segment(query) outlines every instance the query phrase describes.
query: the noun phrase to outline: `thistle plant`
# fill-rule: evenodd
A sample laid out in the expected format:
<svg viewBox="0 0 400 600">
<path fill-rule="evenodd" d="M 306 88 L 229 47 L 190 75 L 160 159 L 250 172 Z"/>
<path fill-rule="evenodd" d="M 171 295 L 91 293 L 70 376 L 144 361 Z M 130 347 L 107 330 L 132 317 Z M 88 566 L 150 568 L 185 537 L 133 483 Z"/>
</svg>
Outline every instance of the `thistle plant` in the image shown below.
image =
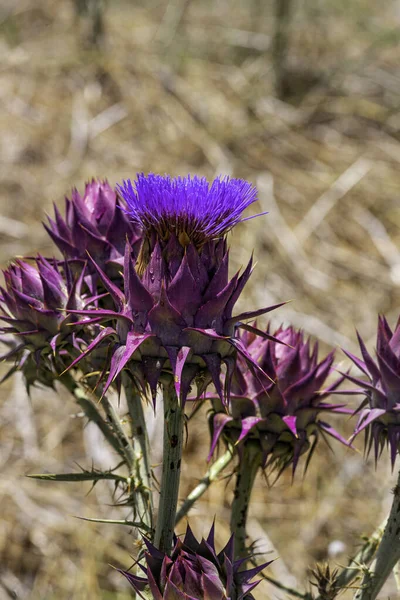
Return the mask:
<svg viewBox="0 0 400 600">
<path fill-rule="evenodd" d="M 114 310 L 102 309 L 72 310 L 71 314 L 80 314 L 93 320 L 101 318 L 106 326 L 71 365 L 73 367 L 104 343 L 108 345 L 110 360 L 103 388 L 104 394 L 113 382 L 117 382 L 124 368 L 130 373 L 135 387 L 145 394 L 148 386 L 155 404 L 157 385 L 163 387 L 164 435 L 163 468 L 160 504 L 155 534 L 155 545 L 165 552 L 171 552 L 179 485 L 184 426 L 184 408 L 187 395 L 193 383 L 197 384 L 200 395 L 212 381 L 220 394 L 221 401 L 226 402 L 220 384 L 221 366 L 226 365 L 229 382 L 238 353 L 257 370 L 262 371 L 235 335 L 235 327 L 242 319 L 267 312 L 274 306 L 232 317 L 233 308 L 251 273 L 251 260 L 242 274 L 228 279 L 228 253 L 225 234 L 241 220 L 242 211 L 256 200 L 256 191 L 250 184 L 241 180 L 217 178 L 211 185 L 204 179 L 186 177 L 174 179 L 153 175 L 139 175 L 134 185 L 128 180 L 118 188 L 127 205 L 126 212 L 142 232 L 142 244 L 137 259 L 132 255 L 131 244 L 126 244 L 123 273 L 124 291 L 117 287 L 92 258 L 91 263 L 114 303 Z"/>
<path fill-rule="evenodd" d="M 291 467 L 292 480 L 302 456 L 305 460 L 305 472 L 320 439 L 333 438 L 348 446 L 352 445 L 330 424 L 330 416 L 352 413 L 346 404 L 329 401 L 328 396 L 363 394 L 353 438 L 365 430 L 367 455 L 373 446 L 376 462 L 385 444 L 390 447 L 392 467 L 399 449 L 400 325 L 392 332 L 383 316 L 379 322 L 376 362 L 359 337 L 362 359 L 346 353 L 363 374 L 362 378 L 348 372 L 327 380 L 334 372 L 334 351 L 319 360 L 318 346 L 293 327 L 261 328 L 248 322 L 284 304 L 236 313 L 234 308 L 253 270 L 253 260 L 233 276 L 229 274 L 228 232 L 244 220 L 243 211 L 258 200 L 256 189 L 245 180 L 217 177 L 211 184 L 204 178 L 138 174 L 136 181 L 126 180 L 114 190 L 106 181 L 91 180 L 81 196 L 75 189 L 66 201 L 64 216 L 58 209 L 45 227 L 63 258 L 17 259 L 5 272 L 0 298 L 1 340 L 9 348 L 2 358 L 12 364 L 5 378 L 21 370 L 27 385 L 66 386 L 89 419 L 97 425 L 116 455 L 116 463 L 107 472 L 95 469 L 74 473 L 35 475 L 39 479 L 69 481 L 113 480 L 120 494 L 120 504 L 129 507 L 132 517 L 115 521 L 134 527 L 144 539 L 133 573 L 121 570 L 132 585 L 136 596 L 149 599 L 228 600 L 251 600 L 258 581 L 253 580 L 269 563 L 246 570 L 246 562 L 256 560 L 247 547 L 246 520 L 255 478 L 260 470 L 278 477 Z M 328 567 L 314 571 L 321 599 L 329 587 L 330 598 L 357 576 L 357 564 L 370 563 L 381 539 L 376 558 L 356 598 L 373 600 L 400 555 L 398 536 L 399 493 L 396 488 L 393 508 L 383 535 L 382 527 L 340 573 Z M 230 518 L 231 538 L 219 554 L 215 550 L 213 525 L 206 540 L 198 542 L 188 525 L 184 539 L 175 537 L 175 524 L 188 513 L 193 504 L 233 461 L 236 480 Z M 210 411 L 211 439 L 210 461 L 222 441 L 227 451 L 214 462 L 177 511 L 185 426 L 191 430 L 185 413 L 188 400 L 207 404 Z M 155 485 L 144 407 L 149 402 L 164 425 L 162 469 L 158 509 L 154 508 Z M 108 395 L 124 390 L 129 418 L 123 422 Z M 277 581 L 276 585 L 297 597 L 312 598 Z M 354 391 L 338 389 L 345 378 L 359 385 Z"/>
</svg>

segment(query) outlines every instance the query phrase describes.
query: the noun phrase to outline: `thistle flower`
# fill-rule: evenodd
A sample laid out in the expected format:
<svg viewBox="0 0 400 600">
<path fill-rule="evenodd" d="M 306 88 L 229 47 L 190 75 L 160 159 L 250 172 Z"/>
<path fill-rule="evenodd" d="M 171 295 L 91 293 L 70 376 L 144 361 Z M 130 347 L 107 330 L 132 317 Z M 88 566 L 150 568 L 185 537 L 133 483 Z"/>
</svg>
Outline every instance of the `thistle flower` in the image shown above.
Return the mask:
<svg viewBox="0 0 400 600">
<path fill-rule="evenodd" d="M 356 412 L 360 414 L 354 431 L 353 438 L 365 430 L 365 448 L 367 456 L 374 446 L 375 462 L 385 446 L 389 446 L 392 466 L 393 467 L 396 459 L 396 455 L 400 447 L 400 323 L 399 320 L 393 333 L 386 319 L 382 315 L 378 321 L 376 356 L 376 361 L 372 358 L 359 334 L 357 333 L 362 359 L 358 358 L 345 350 L 345 353 L 367 378 L 366 380 L 346 374 L 346 378 L 360 386 L 361 388 L 342 392 L 349 394 L 364 394 L 365 398 Z"/>
<path fill-rule="evenodd" d="M 118 197 L 107 181 L 93 180 L 86 185 L 83 197 L 78 193 L 77 189 L 73 189 L 71 199 L 66 198 L 65 213 L 65 218 L 62 217 L 57 207 L 54 205 L 55 215 L 54 220 L 48 217 L 49 225 L 45 225 L 46 231 L 66 258 L 81 261 L 86 261 L 88 252 L 100 267 L 112 278 L 118 277 L 118 268 L 122 261 L 126 241 L 128 240 L 134 251 L 138 252 L 141 241 L 138 229 L 130 220 L 124 212 L 125 205 Z"/>
<path fill-rule="evenodd" d="M 1 288 L 0 305 L 1 310 L 0 319 L 7 324 L 0 329 L 2 335 L 1 341 L 10 347 L 10 351 L 1 358 L 5 360 L 14 360 L 15 364 L 8 373 L 6 377 L 18 369 L 24 372 L 28 388 L 36 380 L 51 386 L 56 375 L 55 368 L 56 357 L 70 356 L 73 347 L 79 349 L 78 333 L 66 325 L 74 319 L 65 313 L 65 309 L 78 309 L 85 306 L 85 301 L 81 295 L 83 272 L 80 278 L 73 280 L 67 265 L 64 265 L 64 275 L 56 260 L 50 261 L 38 255 L 35 266 L 19 259 L 3 272 L 5 281 L 5 288 Z"/>
<path fill-rule="evenodd" d="M 174 178 L 167 176 L 139 174 L 134 184 L 129 180 L 124 181 L 122 185 L 117 187 L 128 206 L 127 211 L 133 222 L 137 224 L 147 238 L 154 244 L 156 240 L 163 242 L 169 241 L 171 233 L 175 235 L 181 245 L 185 247 L 191 243 L 199 250 L 209 240 L 221 238 L 240 221 L 242 213 L 249 205 L 257 200 L 257 191 L 250 183 L 243 180 L 217 177 L 210 185 L 205 178 L 194 177 Z"/>
<path fill-rule="evenodd" d="M 321 391 L 332 368 L 334 351 L 318 363 L 318 342 L 312 347 L 309 339 L 305 339 L 303 332 L 290 327 L 285 329 L 281 327 L 275 332 L 274 337 L 285 344 L 259 338 L 252 332 L 244 331 L 241 336 L 241 340 L 248 353 L 270 379 L 263 378 L 242 360 L 238 359 L 232 382 L 231 402 L 227 413 L 217 397 L 213 403 L 211 456 L 222 433 L 230 441 L 237 444 L 240 452 L 243 445 L 258 443 L 262 454 L 262 467 L 269 466 L 277 468 L 281 472 L 291 463 L 295 473 L 300 456 L 308 451 L 307 466 L 315 448 L 319 435 L 327 434 L 346 444 L 347 443 L 333 427 L 319 417 L 323 413 L 337 413 L 350 412 L 341 404 L 331 404 L 324 402 L 325 398 L 338 387 L 343 378 L 338 380 L 322 392 Z"/>
<path fill-rule="evenodd" d="M 173 373 L 177 396 L 184 403 L 192 381 L 196 378 L 202 391 L 213 380 L 222 401 L 224 396 L 220 384 L 221 365 L 225 363 L 231 374 L 237 352 L 254 365 L 254 369 L 261 371 L 260 367 L 247 353 L 240 340 L 234 337 L 235 325 L 243 319 L 266 313 L 274 306 L 232 317 L 233 308 L 251 273 L 252 265 L 251 259 L 243 273 L 228 280 L 228 254 L 225 235 L 240 219 L 241 211 L 256 199 L 256 193 L 250 184 L 240 180 L 218 179 L 210 185 L 203 179 L 194 178 L 174 179 L 153 175 L 140 175 L 134 187 L 129 181 L 119 188 L 127 203 L 127 212 L 143 230 L 143 240 L 139 257 L 136 262 L 130 244 L 126 245 L 123 274 L 124 292 L 117 288 L 94 260 L 92 264 L 114 302 L 115 310 L 77 311 L 81 314 L 111 322 L 82 354 L 78 361 L 104 341 L 110 344 L 111 356 L 109 375 L 104 387 L 104 393 L 128 363 L 143 387 L 148 383 L 155 399 L 157 383 L 164 367 Z M 226 389 L 229 396 L 229 375 Z"/>
<path fill-rule="evenodd" d="M 146 557 L 147 567 L 142 568 L 147 577 L 140 577 L 125 571 L 120 571 L 128 580 L 140 596 L 148 585 L 155 600 L 255 600 L 252 591 L 260 581 L 250 582 L 256 575 L 269 565 L 271 561 L 250 570 L 240 570 L 244 560 L 234 561 L 233 551 L 234 545 L 232 536 L 223 550 L 218 555 L 215 549 L 214 538 L 214 525 L 205 541 L 203 538 L 199 544 L 188 525 L 184 540 L 176 539 L 174 549 L 170 557 L 159 551 L 149 542 L 145 540 L 147 548 Z"/>
</svg>

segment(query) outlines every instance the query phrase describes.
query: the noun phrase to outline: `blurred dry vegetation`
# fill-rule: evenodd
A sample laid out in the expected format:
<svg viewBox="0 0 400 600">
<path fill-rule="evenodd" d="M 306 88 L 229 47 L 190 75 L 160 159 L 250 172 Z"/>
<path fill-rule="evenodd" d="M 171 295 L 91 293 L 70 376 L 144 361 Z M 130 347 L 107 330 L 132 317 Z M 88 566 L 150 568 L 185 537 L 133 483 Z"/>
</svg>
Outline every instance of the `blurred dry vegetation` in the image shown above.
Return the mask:
<svg viewBox="0 0 400 600">
<path fill-rule="evenodd" d="M 141 171 L 214 175 L 222 173 L 248 178 L 259 186 L 260 211 L 268 210 L 270 214 L 239 226 L 231 237 L 233 267 L 245 264 L 253 248 L 258 265 L 241 304 L 253 307 L 290 299 L 295 300 L 274 316 L 275 324 L 291 322 L 322 341 L 322 349 L 338 345 L 355 350 L 355 325 L 373 348 L 377 312 L 385 312 L 393 325 L 399 313 L 400 253 L 400 0 L 221 0 L 214 2 L 207 0 L 2 0 L 0 7 L 0 260 L 3 266 L 16 255 L 55 252 L 40 223 L 54 200 L 59 204 L 74 184 L 81 190 L 89 176 L 106 177 L 113 183 Z M 126 582 L 108 564 L 128 567 L 135 550 L 135 536 L 127 527 L 95 524 L 77 520 L 75 516 L 124 519 L 124 509 L 113 507 L 112 488 L 100 482 L 88 496 L 89 485 L 38 482 L 24 478 L 28 472 L 72 472 L 77 466 L 107 468 L 116 462 L 93 427 L 86 425 L 68 394 L 55 395 L 37 388 L 30 401 L 18 376 L 1 388 L 0 417 L 0 598 L 43 600 L 129 598 Z M 393 481 L 385 458 L 376 473 L 373 463 L 336 445 L 334 455 L 322 442 L 306 479 L 282 477 L 271 490 L 260 476 L 251 511 L 249 532 L 259 551 L 273 550 L 278 559 L 268 572 L 299 589 L 309 589 L 307 566 L 330 557 L 331 565 L 342 564 L 356 550 L 362 535 L 372 533 L 388 509 Z M 228 537 L 229 480 L 224 480 L 213 487 L 191 513 L 191 523 L 197 535 L 205 534 L 215 514 L 220 544 Z M 204 473 L 208 436 L 204 409 L 190 428 L 182 486 L 182 499 Z M 257 590 L 257 598 L 285 598 L 263 583 Z M 159 433 L 152 427 L 152 438 L 157 459 Z M 343 426 L 349 435 L 351 422 Z"/>
</svg>

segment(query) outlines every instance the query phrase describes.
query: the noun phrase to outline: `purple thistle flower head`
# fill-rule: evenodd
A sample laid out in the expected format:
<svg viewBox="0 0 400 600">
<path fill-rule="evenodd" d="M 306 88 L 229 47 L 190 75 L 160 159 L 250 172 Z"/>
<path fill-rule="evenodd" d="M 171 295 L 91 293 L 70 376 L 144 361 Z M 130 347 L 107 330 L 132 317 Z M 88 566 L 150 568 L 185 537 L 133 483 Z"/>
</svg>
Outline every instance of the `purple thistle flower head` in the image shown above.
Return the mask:
<svg viewBox="0 0 400 600">
<path fill-rule="evenodd" d="M 213 435 L 210 456 L 214 451 L 222 432 L 226 439 L 238 445 L 239 457 L 244 444 L 258 443 L 262 454 L 262 465 L 277 469 L 280 473 L 291 463 L 294 473 L 301 455 L 308 451 L 307 466 L 319 436 L 327 434 L 346 444 L 345 440 L 320 416 L 324 413 L 350 412 L 341 404 L 329 404 L 323 400 L 336 389 L 343 379 L 339 379 L 329 387 L 321 391 L 331 371 L 334 357 L 333 351 L 319 363 L 317 342 L 312 346 L 309 339 L 305 339 L 303 332 L 290 327 L 278 329 L 274 334 L 275 340 L 260 338 L 250 331 L 244 331 L 240 339 L 248 353 L 268 377 L 262 376 L 239 358 L 233 375 L 231 401 L 227 412 L 216 397 L 213 402 L 214 410 L 212 418 Z"/>
<path fill-rule="evenodd" d="M 90 261 L 114 303 L 114 310 L 79 311 L 93 318 L 102 318 L 107 326 L 82 354 L 82 359 L 101 344 L 109 344 L 111 357 L 108 376 L 103 392 L 120 376 L 122 369 L 128 368 L 144 390 L 149 385 L 154 400 L 158 382 L 162 372 L 173 376 L 177 395 L 184 404 L 192 382 L 196 381 L 200 393 L 212 382 L 216 385 L 221 398 L 224 394 L 219 383 L 221 368 L 225 362 L 231 376 L 236 354 L 242 354 L 248 362 L 252 360 L 235 336 L 236 322 L 270 311 L 273 307 L 232 317 L 234 306 L 251 274 L 252 259 L 242 274 L 237 273 L 231 280 L 228 276 L 229 258 L 224 234 L 240 219 L 240 211 L 256 198 L 250 183 L 218 179 L 210 187 L 204 179 L 193 178 L 179 179 L 150 175 L 138 177 L 136 192 L 128 181 L 120 190 L 127 202 L 129 213 L 145 230 L 141 251 L 137 259 L 128 242 L 126 246 L 123 271 L 124 291 L 115 286 L 96 262 Z M 227 216 L 228 203 L 234 216 Z M 262 370 L 255 362 L 253 368 Z"/>
<path fill-rule="evenodd" d="M 110 276 L 114 276 L 117 272 L 115 265 L 121 265 L 126 241 L 128 240 L 134 251 L 138 252 L 141 242 L 141 237 L 137 227 L 133 224 L 124 211 L 125 205 L 107 182 L 94 179 L 87 183 L 83 197 L 73 188 L 71 199 L 66 198 L 64 219 L 55 205 L 55 219 L 48 218 L 49 224 L 44 226 L 48 233 L 65 257 L 77 261 L 87 261 L 88 252 L 101 268 L 105 269 Z"/>
<path fill-rule="evenodd" d="M 188 525 L 184 540 L 176 539 L 171 558 L 162 553 L 146 540 L 146 567 L 142 567 L 146 577 L 139 577 L 125 571 L 120 571 L 128 580 L 140 596 L 142 592 L 149 588 L 155 600 L 255 600 L 252 591 L 260 581 L 251 582 L 255 576 L 269 565 L 271 561 L 249 570 L 240 570 L 244 559 L 234 561 L 234 551 L 233 536 L 224 548 L 218 555 L 215 549 L 214 538 L 214 525 L 210 531 L 208 537 L 199 543 Z"/>
<path fill-rule="evenodd" d="M 360 414 L 354 431 L 353 438 L 365 430 L 365 449 L 367 456 L 374 446 L 375 462 L 385 446 L 389 446 L 392 466 L 393 468 L 400 445 L 400 319 L 393 332 L 386 319 L 382 315 L 378 321 L 376 356 L 376 361 L 370 356 L 361 337 L 357 333 L 362 357 L 361 359 L 346 351 L 345 353 L 367 378 L 363 379 L 346 374 L 346 378 L 360 387 L 343 393 L 364 394 L 365 399 L 356 412 Z"/>
<path fill-rule="evenodd" d="M 74 348 L 75 355 L 79 346 L 76 332 L 66 325 L 75 319 L 71 315 L 67 315 L 66 310 L 83 308 L 85 301 L 81 294 L 83 276 L 74 280 L 66 263 L 62 272 L 59 262 L 38 256 L 34 265 L 22 260 L 18 260 L 4 271 L 5 287 L 0 289 L 0 320 L 7 324 L 0 329 L 1 341 L 10 347 L 10 351 L 4 356 L 2 360 L 14 360 L 15 366 L 9 371 L 8 375 L 20 368 L 24 373 L 28 387 L 36 378 L 47 385 L 51 385 L 57 375 L 54 362 L 63 355 L 70 356 Z"/>
<path fill-rule="evenodd" d="M 132 183 L 129 179 L 117 187 L 127 206 L 127 213 L 135 224 L 137 224 L 148 238 L 152 238 L 154 233 L 158 240 L 167 241 L 172 232 L 185 247 L 191 243 L 197 248 L 201 248 L 205 242 L 222 237 L 240 222 L 243 211 L 251 204 L 257 200 L 257 191 L 249 182 L 239 179 L 232 179 L 228 177 L 218 177 L 210 184 L 205 178 L 187 176 L 174 178 L 153 174 L 146 175 L 138 174 L 136 181 Z"/>
</svg>

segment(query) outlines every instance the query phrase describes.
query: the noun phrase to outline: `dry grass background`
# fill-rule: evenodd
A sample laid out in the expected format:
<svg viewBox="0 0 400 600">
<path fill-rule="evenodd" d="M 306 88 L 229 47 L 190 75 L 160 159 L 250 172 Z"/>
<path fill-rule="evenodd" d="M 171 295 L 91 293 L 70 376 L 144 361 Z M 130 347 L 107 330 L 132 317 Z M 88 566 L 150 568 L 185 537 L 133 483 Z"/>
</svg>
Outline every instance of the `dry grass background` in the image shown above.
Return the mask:
<svg viewBox="0 0 400 600">
<path fill-rule="evenodd" d="M 86 179 L 97 174 L 114 183 L 143 170 L 176 174 L 201 173 L 211 178 L 219 172 L 247 178 L 258 185 L 261 208 L 270 214 L 239 226 L 231 238 L 233 267 L 244 263 L 253 249 L 259 264 L 241 303 L 252 307 L 289 299 L 295 300 L 274 316 L 275 323 L 290 322 L 323 341 L 323 347 L 342 345 L 355 349 L 355 325 L 373 347 L 377 312 L 385 312 L 393 324 L 399 312 L 400 260 L 400 5 L 398 0 L 295 0 L 285 69 L 272 58 L 276 25 L 271 2 L 187 0 L 109 1 L 104 10 L 104 33 L 92 44 L 90 18 L 77 17 L 72 0 L 2 0 L 0 7 L 0 208 L 0 261 L 4 265 L 17 254 L 54 251 L 40 224 L 45 214 L 74 184 L 81 189 Z M 112 507 L 111 489 L 100 482 L 89 496 L 89 485 L 45 483 L 25 479 L 26 472 L 70 472 L 76 465 L 108 467 L 114 459 L 95 430 L 80 418 L 72 401 L 64 392 L 57 396 L 38 388 L 29 400 L 18 376 L 1 388 L 0 417 L 0 598 L 43 600 L 128 598 L 127 585 L 108 564 L 128 566 L 136 542 L 129 528 L 78 521 L 74 516 L 124 518 L 124 509 Z M 372 462 L 335 445 L 335 455 L 321 445 L 306 479 L 284 477 L 271 489 L 259 478 L 250 515 L 250 533 L 261 549 L 272 548 L 280 558 L 269 571 L 293 584 L 286 568 L 297 578 L 297 589 L 309 587 L 306 566 L 330 557 L 331 564 L 343 564 L 357 548 L 362 534 L 370 534 L 388 509 L 393 480 L 385 457 L 375 472 Z M 192 513 L 191 524 L 198 536 L 206 532 L 215 514 L 219 544 L 227 537 L 231 488 L 224 480 L 210 490 Z M 190 430 L 182 486 L 183 498 L 204 473 L 208 436 L 204 410 Z M 263 584 L 258 588 L 257 599 L 285 597 Z M 274 75 L 278 74 L 285 99 L 276 98 Z M 344 551 L 332 557 L 331 541 L 341 540 Z M 153 431 L 153 444 L 157 455 L 157 431 Z M 386 590 L 395 597 L 394 582 Z"/>
</svg>

